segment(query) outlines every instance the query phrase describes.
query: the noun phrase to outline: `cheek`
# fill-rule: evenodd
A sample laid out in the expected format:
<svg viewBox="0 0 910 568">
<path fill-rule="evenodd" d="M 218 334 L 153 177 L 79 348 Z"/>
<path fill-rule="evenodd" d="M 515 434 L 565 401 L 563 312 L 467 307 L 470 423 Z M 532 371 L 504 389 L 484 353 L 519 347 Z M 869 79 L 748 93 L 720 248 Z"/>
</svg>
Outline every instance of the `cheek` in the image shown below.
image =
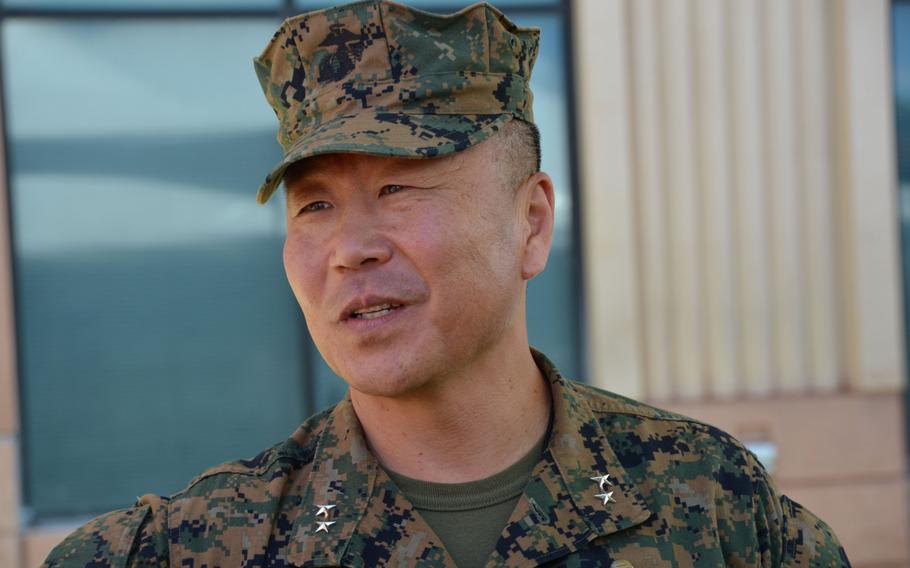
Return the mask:
<svg viewBox="0 0 910 568">
<path fill-rule="evenodd" d="M 471 235 L 456 223 L 451 215 L 444 212 L 432 212 L 410 218 L 408 222 L 392 229 L 391 234 L 399 235 L 398 250 L 408 256 L 412 266 L 426 279 L 438 279 L 442 276 L 455 275 L 465 265 L 465 261 L 472 256 L 473 244 L 467 241 Z"/>
<path fill-rule="evenodd" d="M 413 250 L 418 251 L 423 262 L 414 262 L 417 267 L 427 267 L 433 272 L 427 277 L 437 280 L 436 284 L 442 288 L 449 297 L 463 306 L 484 304 L 507 288 L 518 271 L 518 265 L 514 231 L 504 226 L 506 218 L 486 219 L 480 216 L 459 219 L 457 214 L 430 219 L 428 223 L 413 228 Z"/>
<path fill-rule="evenodd" d="M 309 299 L 319 296 L 321 288 L 318 277 L 318 268 L 315 251 L 317 250 L 313 245 L 308 243 L 303 239 L 289 235 L 285 241 L 283 249 L 283 261 L 287 278 L 291 288 L 302 309 L 307 310 L 312 304 Z"/>
</svg>

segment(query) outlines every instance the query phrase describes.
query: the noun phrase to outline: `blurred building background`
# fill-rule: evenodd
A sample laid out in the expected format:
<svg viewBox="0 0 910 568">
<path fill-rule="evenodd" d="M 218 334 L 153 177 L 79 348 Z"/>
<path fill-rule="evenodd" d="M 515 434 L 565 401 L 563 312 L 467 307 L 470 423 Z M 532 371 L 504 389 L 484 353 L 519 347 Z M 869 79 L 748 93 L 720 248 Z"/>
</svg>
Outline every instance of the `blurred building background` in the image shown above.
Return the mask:
<svg viewBox="0 0 910 568">
<path fill-rule="evenodd" d="M 531 339 L 573 377 L 714 423 L 744 439 L 771 469 L 783 490 L 830 522 L 857 567 L 910 566 L 907 477 L 906 269 L 910 263 L 910 2 L 871 0 L 503 0 L 497 4 L 518 23 L 542 27 L 542 45 L 533 83 L 547 169 L 557 182 L 558 225 L 551 265 L 530 287 Z M 313 0 L 0 0 L 0 69 L 4 155 L 0 187 L 0 567 L 36 566 L 64 534 L 97 513 L 127 505 L 141 493 L 172 494 L 206 466 L 252 454 L 286 437 L 307 415 L 338 400 L 345 386 L 319 360 L 285 280 L 281 263 L 283 203 L 259 207 L 253 199 L 260 180 L 279 156 L 273 115 L 260 94 L 251 63 L 283 17 L 327 4 Z M 420 0 L 413 4 L 440 12 L 462 7 L 455 0 Z"/>
</svg>

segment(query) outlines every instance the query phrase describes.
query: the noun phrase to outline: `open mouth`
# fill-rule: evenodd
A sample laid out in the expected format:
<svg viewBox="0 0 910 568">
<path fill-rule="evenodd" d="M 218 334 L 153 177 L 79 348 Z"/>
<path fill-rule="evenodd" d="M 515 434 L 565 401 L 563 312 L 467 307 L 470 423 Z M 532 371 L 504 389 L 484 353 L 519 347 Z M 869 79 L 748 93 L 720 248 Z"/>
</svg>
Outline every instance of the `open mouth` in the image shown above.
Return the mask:
<svg viewBox="0 0 910 568">
<path fill-rule="evenodd" d="M 386 315 L 397 309 L 401 308 L 403 305 L 386 303 L 354 310 L 351 314 L 350 319 L 362 319 L 366 320 L 378 318 Z"/>
</svg>

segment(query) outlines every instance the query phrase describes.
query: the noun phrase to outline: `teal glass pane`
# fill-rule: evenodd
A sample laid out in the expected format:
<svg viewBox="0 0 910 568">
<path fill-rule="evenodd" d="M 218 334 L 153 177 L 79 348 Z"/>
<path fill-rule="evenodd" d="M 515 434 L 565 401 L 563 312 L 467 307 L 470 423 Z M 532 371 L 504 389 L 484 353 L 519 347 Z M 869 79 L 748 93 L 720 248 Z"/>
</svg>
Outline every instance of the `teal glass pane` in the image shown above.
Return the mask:
<svg viewBox="0 0 910 568">
<path fill-rule="evenodd" d="M 580 276 L 577 265 L 576 246 L 573 230 L 573 194 L 571 184 L 571 169 L 569 117 L 568 112 L 569 98 L 563 20 L 560 14 L 519 14 L 510 14 L 519 25 L 540 27 L 541 31 L 540 53 L 532 76 L 535 120 L 541 132 L 543 160 L 541 168 L 552 176 L 556 190 L 556 222 L 553 247 L 546 270 L 530 282 L 527 313 L 530 343 L 549 356 L 567 377 L 583 380 L 577 308 L 577 293 Z M 329 405 L 345 394 L 345 384 L 324 363 L 316 352 L 314 358 L 316 365 L 315 398 L 320 405 Z"/>
<path fill-rule="evenodd" d="M 63 21 L 7 19 L 2 29 L 11 179 L 11 195 L 27 505 L 39 516 L 82 514 L 124 506 L 145 492 L 168 494 L 178 490 L 203 469 L 229 459 L 247 457 L 286 438 L 304 417 L 307 341 L 302 317 L 286 282 L 281 259 L 284 225 L 281 199 L 261 208 L 254 197 L 259 182 L 279 157 L 275 118 L 263 99 L 250 60 L 271 36 L 277 21 Z"/>
<path fill-rule="evenodd" d="M 897 3 L 893 5 L 894 79 L 897 121 L 899 172 L 902 190 L 910 188 L 910 131 L 910 3 Z"/>
<path fill-rule="evenodd" d="M 284 0 L 77 0 L 2 0 L 0 6 L 12 8 L 81 10 L 88 9 L 134 10 L 175 9 L 242 9 L 265 8 L 279 8 Z"/>
<path fill-rule="evenodd" d="M 899 184 L 900 224 L 901 230 L 905 317 L 905 329 L 910 330 L 910 2 L 895 2 L 892 9 L 894 68 L 894 82 L 896 107 L 898 166 Z M 910 332 L 905 332 L 906 349 L 910 352 Z M 910 434 L 910 412 L 907 412 L 907 430 Z M 910 409 L 910 390 L 907 392 L 907 404 Z"/>
</svg>

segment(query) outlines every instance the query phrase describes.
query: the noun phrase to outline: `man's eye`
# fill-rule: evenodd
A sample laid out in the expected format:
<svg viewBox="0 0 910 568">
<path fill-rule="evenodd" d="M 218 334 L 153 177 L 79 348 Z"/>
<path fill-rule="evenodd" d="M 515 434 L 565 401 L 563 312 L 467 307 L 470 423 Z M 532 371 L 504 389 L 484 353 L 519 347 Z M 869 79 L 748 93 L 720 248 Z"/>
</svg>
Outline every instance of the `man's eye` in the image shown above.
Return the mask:
<svg viewBox="0 0 910 568">
<path fill-rule="evenodd" d="M 318 201 L 306 205 L 299 210 L 298 213 L 299 214 L 317 211 L 330 208 L 331 206 L 330 204 L 324 201 Z"/>
<path fill-rule="evenodd" d="M 382 187 L 380 191 L 380 196 L 385 195 L 396 193 L 405 189 L 405 186 L 397 184 L 389 184 Z"/>
</svg>

